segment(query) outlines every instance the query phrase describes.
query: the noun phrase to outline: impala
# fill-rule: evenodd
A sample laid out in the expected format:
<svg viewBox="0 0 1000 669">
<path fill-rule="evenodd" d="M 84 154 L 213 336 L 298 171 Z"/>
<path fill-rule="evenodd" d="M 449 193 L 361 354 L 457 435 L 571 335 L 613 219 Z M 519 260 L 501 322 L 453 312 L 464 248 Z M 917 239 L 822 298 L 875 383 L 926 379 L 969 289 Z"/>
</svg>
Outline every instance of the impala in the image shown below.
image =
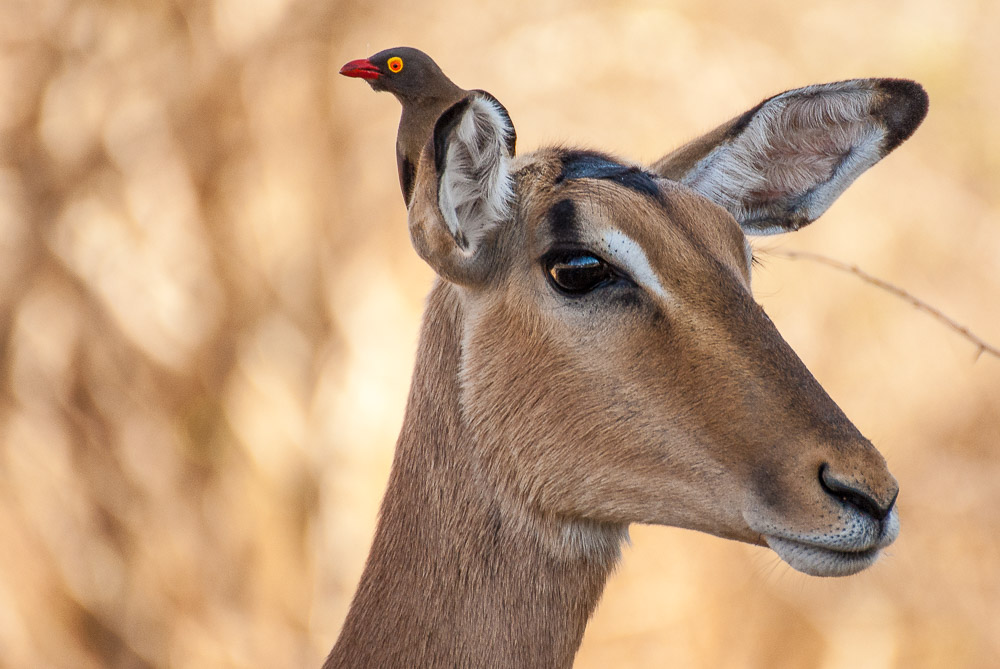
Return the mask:
<svg viewBox="0 0 1000 669">
<path fill-rule="evenodd" d="M 442 114 L 422 155 L 408 221 L 413 246 L 439 275 L 427 304 L 408 404 L 374 541 L 357 593 L 325 667 L 569 667 L 632 522 L 670 525 L 769 547 L 793 568 L 815 576 L 844 576 L 869 567 L 898 534 L 897 485 L 883 458 L 823 390 L 752 297 L 749 235 L 792 231 L 816 219 L 853 180 L 911 135 L 928 111 L 922 87 L 906 80 L 871 79 L 805 87 L 776 96 L 645 168 L 596 152 L 551 147 L 515 157 L 512 125 L 506 110 L 487 93 L 474 93 Z"/>
</svg>

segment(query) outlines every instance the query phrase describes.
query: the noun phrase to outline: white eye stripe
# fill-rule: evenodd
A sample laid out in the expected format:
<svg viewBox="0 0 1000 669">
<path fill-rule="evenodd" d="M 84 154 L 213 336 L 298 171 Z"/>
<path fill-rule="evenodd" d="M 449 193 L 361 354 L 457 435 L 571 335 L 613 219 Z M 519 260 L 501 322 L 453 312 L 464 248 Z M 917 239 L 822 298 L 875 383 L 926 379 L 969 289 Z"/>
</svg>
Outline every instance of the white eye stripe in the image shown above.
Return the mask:
<svg viewBox="0 0 1000 669">
<path fill-rule="evenodd" d="M 634 280 L 648 290 L 663 299 L 669 299 L 669 295 L 658 278 L 641 246 L 631 238 L 619 230 L 613 229 L 604 232 L 601 238 L 602 252 L 610 261 L 627 271 Z"/>
</svg>

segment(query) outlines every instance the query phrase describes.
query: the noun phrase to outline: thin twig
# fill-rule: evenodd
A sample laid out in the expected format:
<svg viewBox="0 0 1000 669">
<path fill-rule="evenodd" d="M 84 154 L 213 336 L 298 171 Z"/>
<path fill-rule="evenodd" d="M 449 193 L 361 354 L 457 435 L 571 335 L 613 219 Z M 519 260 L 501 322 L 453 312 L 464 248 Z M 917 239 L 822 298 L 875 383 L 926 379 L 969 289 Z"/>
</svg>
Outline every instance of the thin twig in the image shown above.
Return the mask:
<svg viewBox="0 0 1000 669">
<path fill-rule="evenodd" d="M 809 252 L 789 250 L 774 249 L 765 252 L 771 255 L 793 260 L 802 259 L 820 263 L 841 271 L 853 274 L 865 282 L 875 286 L 906 301 L 918 309 L 924 311 L 974 344 L 977 348 L 976 360 L 985 352 L 1000 359 L 1000 349 L 986 342 L 971 332 L 968 328 L 957 323 L 941 311 L 895 285 L 871 275 L 855 265 L 841 262 L 823 255 Z"/>
</svg>

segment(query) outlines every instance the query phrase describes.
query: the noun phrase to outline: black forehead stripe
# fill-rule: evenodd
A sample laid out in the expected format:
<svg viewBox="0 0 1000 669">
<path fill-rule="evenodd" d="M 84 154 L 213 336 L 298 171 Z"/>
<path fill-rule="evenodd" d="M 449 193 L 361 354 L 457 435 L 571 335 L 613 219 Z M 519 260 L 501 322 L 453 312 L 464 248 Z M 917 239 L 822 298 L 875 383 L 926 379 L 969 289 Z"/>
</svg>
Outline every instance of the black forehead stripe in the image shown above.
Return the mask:
<svg viewBox="0 0 1000 669">
<path fill-rule="evenodd" d="M 578 241 L 580 236 L 576 216 L 575 205 L 571 199 L 563 199 L 558 202 L 549 210 L 548 218 L 552 236 L 555 241 L 571 243 Z"/>
<path fill-rule="evenodd" d="M 660 192 L 654 177 L 640 168 L 623 165 L 600 153 L 584 151 L 572 151 L 564 154 L 561 159 L 562 165 L 562 171 L 555 183 L 572 179 L 589 178 L 613 181 L 623 186 L 652 197 L 659 197 Z"/>
</svg>

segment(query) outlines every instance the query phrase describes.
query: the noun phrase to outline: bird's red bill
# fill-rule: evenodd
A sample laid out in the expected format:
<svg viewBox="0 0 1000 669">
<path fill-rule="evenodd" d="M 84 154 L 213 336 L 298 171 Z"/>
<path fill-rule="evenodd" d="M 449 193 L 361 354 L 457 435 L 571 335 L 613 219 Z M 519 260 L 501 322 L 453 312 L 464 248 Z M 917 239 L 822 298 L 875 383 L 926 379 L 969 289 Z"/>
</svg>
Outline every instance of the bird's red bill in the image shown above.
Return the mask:
<svg viewBox="0 0 1000 669">
<path fill-rule="evenodd" d="M 348 62 L 340 69 L 340 74 L 345 76 L 365 79 L 370 80 L 378 79 L 381 75 L 379 69 L 367 59 L 361 59 Z"/>
</svg>

